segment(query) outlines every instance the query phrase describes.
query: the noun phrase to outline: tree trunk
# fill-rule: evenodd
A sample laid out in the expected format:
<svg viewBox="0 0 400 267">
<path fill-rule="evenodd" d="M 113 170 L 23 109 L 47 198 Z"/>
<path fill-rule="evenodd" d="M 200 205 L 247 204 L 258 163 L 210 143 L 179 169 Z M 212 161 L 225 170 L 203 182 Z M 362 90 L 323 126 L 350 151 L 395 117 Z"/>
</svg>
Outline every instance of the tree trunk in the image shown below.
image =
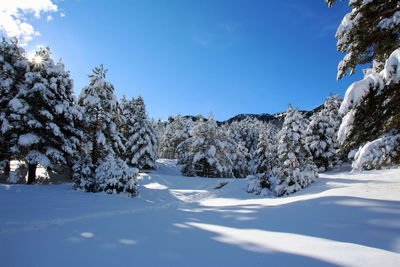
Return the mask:
<svg viewBox="0 0 400 267">
<path fill-rule="evenodd" d="M 28 179 L 27 184 L 31 184 L 35 181 L 36 175 L 36 173 L 37 163 L 33 163 L 35 164 L 29 164 L 28 167 Z"/>
<path fill-rule="evenodd" d="M 4 173 L 7 177 L 10 173 L 10 160 L 7 160 L 7 161 L 4 168 Z"/>
</svg>

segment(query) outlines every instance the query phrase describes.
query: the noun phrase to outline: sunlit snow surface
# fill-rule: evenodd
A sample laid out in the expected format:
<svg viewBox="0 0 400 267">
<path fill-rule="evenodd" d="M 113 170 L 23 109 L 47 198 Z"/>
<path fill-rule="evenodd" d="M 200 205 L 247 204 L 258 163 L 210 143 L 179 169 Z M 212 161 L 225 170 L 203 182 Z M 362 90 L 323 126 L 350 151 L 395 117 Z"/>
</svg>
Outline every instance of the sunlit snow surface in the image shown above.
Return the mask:
<svg viewBox="0 0 400 267">
<path fill-rule="evenodd" d="M 241 179 L 211 179 L 183 177 L 179 175 L 179 168 L 170 160 L 159 160 L 160 168 L 152 173 L 141 173 L 139 177 L 139 197 L 132 199 L 121 195 L 93 194 L 73 191 L 70 185 L 44 186 L 34 185 L 0 185 L 0 252 L 1 266 L 338 266 L 400 266 L 400 169 L 351 173 L 346 168 L 322 174 L 320 179 L 310 187 L 288 197 L 278 198 L 262 198 L 245 192 L 246 182 Z M 228 184 L 219 189 L 214 189 L 227 180 Z"/>
</svg>

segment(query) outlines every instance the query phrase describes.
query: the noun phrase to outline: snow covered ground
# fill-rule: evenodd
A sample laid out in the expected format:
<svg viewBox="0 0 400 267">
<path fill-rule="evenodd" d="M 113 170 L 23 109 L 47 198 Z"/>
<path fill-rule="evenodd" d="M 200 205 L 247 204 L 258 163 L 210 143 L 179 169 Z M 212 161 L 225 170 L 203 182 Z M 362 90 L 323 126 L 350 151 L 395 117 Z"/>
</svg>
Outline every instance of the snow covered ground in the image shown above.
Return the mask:
<svg viewBox="0 0 400 267">
<path fill-rule="evenodd" d="M 156 172 L 141 175 L 139 181 L 140 197 L 132 199 L 119 195 L 95 194 L 72 191 L 70 184 L 45 186 L 41 185 L 0 185 L 0 266 L 7 266 L 319 266 L 400 266 L 400 169 L 377 171 L 354 174 L 345 169 L 322 174 L 320 179 L 309 188 L 288 197 L 278 198 L 262 198 L 245 192 L 246 181 L 239 179 L 211 179 L 183 177 L 179 175 L 179 168 L 170 160 L 159 160 L 160 167 Z"/>
</svg>

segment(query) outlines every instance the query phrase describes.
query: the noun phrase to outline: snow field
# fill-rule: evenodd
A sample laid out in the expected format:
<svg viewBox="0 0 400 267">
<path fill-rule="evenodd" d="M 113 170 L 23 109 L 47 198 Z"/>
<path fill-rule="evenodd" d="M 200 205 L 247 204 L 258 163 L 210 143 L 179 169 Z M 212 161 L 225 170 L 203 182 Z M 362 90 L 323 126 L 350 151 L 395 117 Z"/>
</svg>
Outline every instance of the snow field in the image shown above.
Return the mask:
<svg viewBox="0 0 400 267">
<path fill-rule="evenodd" d="M 325 173 L 310 187 L 287 197 L 275 198 L 264 198 L 245 192 L 246 181 L 242 179 L 218 179 L 180 176 L 180 169 L 173 160 L 161 160 L 157 161 L 161 168 L 151 173 L 139 173 L 139 196 L 133 199 L 122 195 L 93 194 L 73 191 L 70 184 L 53 186 L 25 185 L 0 185 L 1 214 L 0 219 L 0 258 L 3 266 L 338 266 L 400 266 L 400 169 L 354 173 L 349 173 L 349 168 Z M 220 189 L 214 189 L 226 182 Z"/>
</svg>

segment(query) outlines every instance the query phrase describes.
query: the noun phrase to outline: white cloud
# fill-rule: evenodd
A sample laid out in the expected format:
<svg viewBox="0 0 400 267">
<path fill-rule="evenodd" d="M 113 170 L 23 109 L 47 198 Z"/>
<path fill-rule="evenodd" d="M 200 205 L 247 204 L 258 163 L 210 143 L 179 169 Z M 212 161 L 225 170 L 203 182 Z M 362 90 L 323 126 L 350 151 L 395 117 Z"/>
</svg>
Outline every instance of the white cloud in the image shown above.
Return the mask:
<svg viewBox="0 0 400 267">
<path fill-rule="evenodd" d="M 4 33 L 7 37 L 18 37 L 20 40 L 22 45 L 26 45 L 26 43 L 32 39 L 34 35 L 39 35 L 40 33 L 34 29 L 34 28 L 27 20 L 27 15 L 33 15 L 36 19 L 40 18 L 42 14 L 50 12 L 58 12 L 58 7 L 53 2 L 53 0 L 19 0 L 5 1 L 3 0 L 0 6 L 0 31 Z M 48 15 L 47 20 L 51 20 L 52 16 Z"/>
<path fill-rule="evenodd" d="M 60 17 L 65 17 L 66 16 L 62 11 L 60 14 Z"/>
<path fill-rule="evenodd" d="M 48 15 L 46 19 L 48 21 L 54 20 L 52 19 L 54 18 L 50 15 Z"/>
</svg>

